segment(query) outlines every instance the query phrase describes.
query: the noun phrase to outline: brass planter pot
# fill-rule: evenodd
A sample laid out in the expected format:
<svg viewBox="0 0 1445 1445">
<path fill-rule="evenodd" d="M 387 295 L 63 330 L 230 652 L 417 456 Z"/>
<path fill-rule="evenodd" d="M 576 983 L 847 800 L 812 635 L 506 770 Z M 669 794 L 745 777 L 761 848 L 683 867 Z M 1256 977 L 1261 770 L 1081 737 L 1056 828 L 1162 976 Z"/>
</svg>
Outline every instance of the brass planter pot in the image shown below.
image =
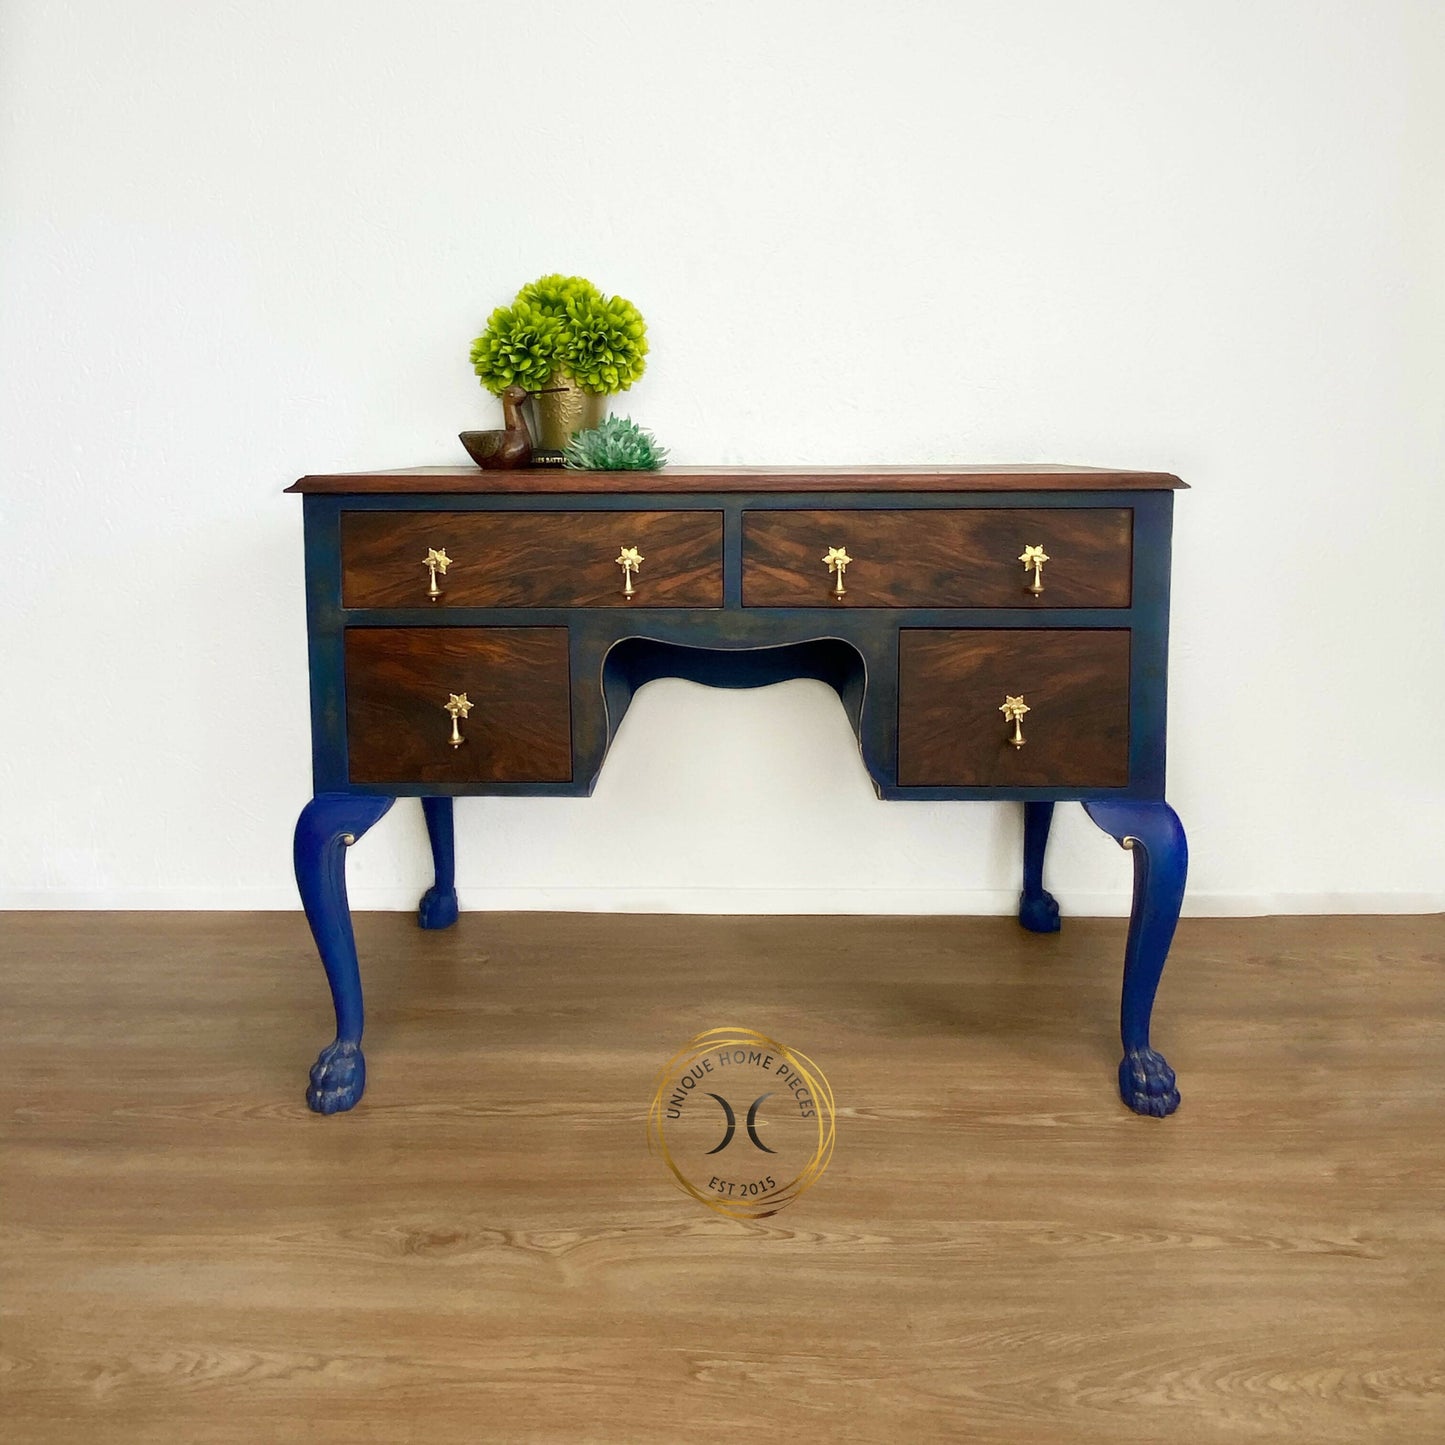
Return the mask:
<svg viewBox="0 0 1445 1445">
<path fill-rule="evenodd" d="M 532 395 L 536 447 L 543 450 L 562 451 L 575 432 L 599 425 L 605 415 L 607 396 L 587 392 L 576 386 L 570 377 L 555 373 L 548 388 Z"/>
</svg>

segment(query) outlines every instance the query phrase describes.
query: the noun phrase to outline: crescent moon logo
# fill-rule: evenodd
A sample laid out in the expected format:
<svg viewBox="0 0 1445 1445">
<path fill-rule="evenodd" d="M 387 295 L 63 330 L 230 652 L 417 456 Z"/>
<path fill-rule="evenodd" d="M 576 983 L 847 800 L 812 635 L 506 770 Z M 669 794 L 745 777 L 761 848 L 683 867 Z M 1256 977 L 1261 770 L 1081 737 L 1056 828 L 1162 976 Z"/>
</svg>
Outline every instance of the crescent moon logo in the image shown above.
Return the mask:
<svg viewBox="0 0 1445 1445">
<path fill-rule="evenodd" d="M 661 1159 L 676 1185 L 694 1200 L 732 1219 L 767 1219 L 795 1200 L 819 1180 L 831 1160 L 835 1139 L 835 1104 L 826 1077 L 813 1060 L 770 1036 L 751 1029 L 730 1026 L 703 1030 L 673 1054 L 655 1077 L 647 1119 L 647 1148 Z"/>
<path fill-rule="evenodd" d="M 714 1098 L 721 1105 L 726 1117 L 726 1130 L 722 1140 L 714 1149 L 707 1151 L 708 1154 L 714 1154 L 724 1150 L 733 1139 L 736 1127 L 736 1119 L 733 1109 L 727 1101 L 715 1093 L 710 1093 L 709 1096 Z M 752 1134 L 753 1128 L 753 1111 L 749 1110 L 747 1130 Z"/>
<path fill-rule="evenodd" d="M 718 1094 L 709 1092 L 707 1096 L 716 1099 L 724 1112 L 726 1123 L 725 1133 L 720 1143 L 711 1150 L 706 1151 L 708 1155 L 717 1154 L 727 1148 L 734 1138 L 736 1129 L 736 1114 L 728 1101 Z M 746 1118 L 746 1128 L 749 1138 L 760 1151 L 775 1154 L 775 1150 L 763 1143 L 757 1132 L 757 1117 L 761 1104 L 771 1095 L 771 1091 L 758 1097 L 749 1108 Z"/>
</svg>

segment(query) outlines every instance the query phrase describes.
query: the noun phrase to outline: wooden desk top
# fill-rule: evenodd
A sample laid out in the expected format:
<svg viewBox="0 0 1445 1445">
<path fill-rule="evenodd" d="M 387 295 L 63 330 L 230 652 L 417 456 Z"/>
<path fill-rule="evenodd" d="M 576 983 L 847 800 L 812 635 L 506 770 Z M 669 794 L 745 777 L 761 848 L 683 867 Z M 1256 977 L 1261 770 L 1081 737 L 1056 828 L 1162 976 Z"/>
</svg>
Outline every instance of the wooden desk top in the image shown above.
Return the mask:
<svg viewBox="0 0 1445 1445">
<path fill-rule="evenodd" d="M 659 472 L 595 472 L 546 467 L 486 471 L 473 466 L 430 466 L 351 473 L 308 475 L 285 490 L 292 493 L 341 494 L 415 493 L 420 494 L 525 494 L 795 492 L 927 492 L 1154 491 L 1186 488 L 1186 484 L 1173 474 L 1049 464 L 969 465 L 911 465 L 871 466 L 762 466 L 668 467 Z"/>
</svg>

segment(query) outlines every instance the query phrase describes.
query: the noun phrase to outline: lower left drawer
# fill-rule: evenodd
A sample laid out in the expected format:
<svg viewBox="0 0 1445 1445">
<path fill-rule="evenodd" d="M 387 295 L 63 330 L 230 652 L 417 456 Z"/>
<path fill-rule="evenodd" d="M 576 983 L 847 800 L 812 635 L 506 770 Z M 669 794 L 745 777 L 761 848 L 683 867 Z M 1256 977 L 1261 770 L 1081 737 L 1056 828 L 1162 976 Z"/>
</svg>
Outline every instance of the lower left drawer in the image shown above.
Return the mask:
<svg viewBox="0 0 1445 1445">
<path fill-rule="evenodd" d="M 349 778 L 354 783 L 420 783 L 567 782 L 572 776 L 568 636 L 566 627 L 387 627 L 346 629 L 345 672 Z"/>
</svg>

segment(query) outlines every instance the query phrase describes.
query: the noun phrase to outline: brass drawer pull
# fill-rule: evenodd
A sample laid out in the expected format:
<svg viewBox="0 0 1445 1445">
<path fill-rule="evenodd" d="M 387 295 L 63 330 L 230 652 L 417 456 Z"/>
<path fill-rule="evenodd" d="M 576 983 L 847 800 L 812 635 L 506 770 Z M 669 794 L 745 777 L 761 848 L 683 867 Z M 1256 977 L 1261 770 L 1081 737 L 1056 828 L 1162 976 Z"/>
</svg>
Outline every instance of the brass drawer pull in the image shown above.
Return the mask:
<svg viewBox="0 0 1445 1445">
<path fill-rule="evenodd" d="M 624 546 L 615 560 L 617 565 L 622 566 L 624 578 L 623 596 L 630 598 L 636 593 L 632 579 L 634 573 L 638 572 L 644 559 L 637 548 Z"/>
<path fill-rule="evenodd" d="M 1025 702 L 1023 695 L 1014 696 L 1006 695 L 1005 701 L 1000 707 L 1006 722 L 1011 722 L 1013 727 L 1012 735 L 1007 740 L 1016 749 L 1022 748 L 1026 742 L 1021 730 L 1021 718 L 1031 710 Z"/>
<path fill-rule="evenodd" d="M 448 702 L 443 705 L 443 710 L 449 713 L 451 718 L 451 734 L 448 740 L 451 747 L 456 749 L 466 742 L 459 729 L 459 719 L 466 718 L 473 706 L 465 692 L 461 694 L 450 694 Z"/>
<path fill-rule="evenodd" d="M 437 582 L 438 572 L 444 576 L 451 562 L 444 548 L 438 549 L 429 549 L 422 563 L 429 571 L 429 586 L 426 596 L 435 602 L 443 593 Z"/>
<path fill-rule="evenodd" d="M 823 560 L 829 573 L 836 573 L 836 583 L 831 595 L 837 598 L 845 597 L 844 574 L 846 568 L 853 560 L 847 553 L 845 548 L 830 546 Z"/>
<path fill-rule="evenodd" d="M 1050 560 L 1042 545 L 1025 545 L 1018 559 L 1023 565 L 1026 573 L 1032 570 L 1032 580 L 1026 584 L 1025 590 L 1034 595 L 1042 594 L 1044 588 L 1042 573 L 1042 566 Z"/>
</svg>

